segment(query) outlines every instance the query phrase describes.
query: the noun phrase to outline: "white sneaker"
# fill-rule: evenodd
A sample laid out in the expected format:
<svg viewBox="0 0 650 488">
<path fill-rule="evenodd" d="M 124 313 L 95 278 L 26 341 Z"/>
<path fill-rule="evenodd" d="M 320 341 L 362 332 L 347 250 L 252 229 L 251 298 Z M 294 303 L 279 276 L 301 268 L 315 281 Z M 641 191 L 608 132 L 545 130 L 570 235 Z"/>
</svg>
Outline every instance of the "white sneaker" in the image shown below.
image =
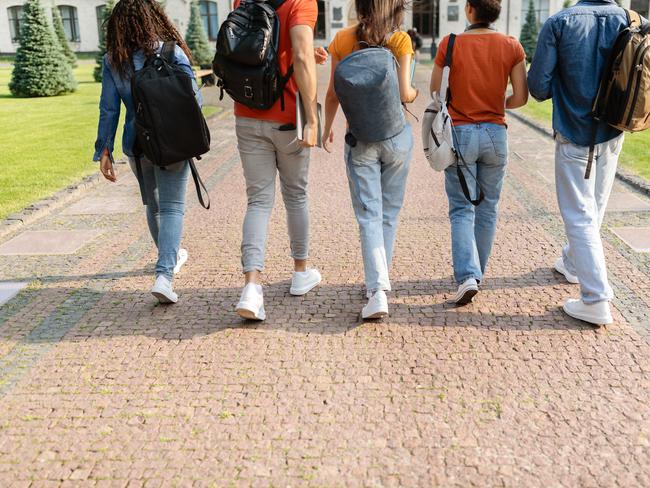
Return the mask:
<svg viewBox="0 0 650 488">
<path fill-rule="evenodd" d="M 572 284 L 579 284 L 579 280 L 577 276 L 570 273 L 565 266 L 562 257 L 561 257 L 556 260 L 554 265 L 554 269 L 559 273 L 563 275 L 568 282 Z"/>
<path fill-rule="evenodd" d="M 472 302 L 473 298 L 478 292 L 478 284 L 475 278 L 469 278 L 460 285 L 458 289 L 457 293 L 453 300 L 457 304 L 461 305 L 465 305 Z"/>
<path fill-rule="evenodd" d="M 321 281 L 321 275 L 317 269 L 307 269 L 306 271 L 300 272 L 294 272 L 292 276 L 291 286 L 289 291 L 291 295 L 300 296 L 307 293 L 318 285 Z"/>
<path fill-rule="evenodd" d="M 243 318 L 250 320 L 265 320 L 265 312 L 263 298 L 263 294 L 261 285 L 254 283 L 248 283 L 244 288 L 241 295 L 240 300 L 236 307 L 236 313 Z"/>
<path fill-rule="evenodd" d="M 382 290 L 378 290 L 370 296 L 367 305 L 362 308 L 362 319 L 379 319 L 388 316 L 388 306 L 386 293 Z"/>
<path fill-rule="evenodd" d="M 591 304 L 584 303 L 581 299 L 569 299 L 563 304 L 563 309 L 565 313 L 574 318 L 599 326 L 613 323 L 613 318 L 611 314 L 609 302 L 607 301 L 602 301 Z"/>
<path fill-rule="evenodd" d="M 176 265 L 173 270 L 174 275 L 175 274 L 179 273 L 183 265 L 187 262 L 188 258 L 188 252 L 186 249 L 180 248 L 177 254 L 177 261 Z"/>
<path fill-rule="evenodd" d="M 173 290 L 171 281 L 163 275 L 159 275 L 156 280 L 151 290 L 152 295 L 158 299 L 160 303 L 176 303 L 178 300 L 178 296 Z"/>
</svg>

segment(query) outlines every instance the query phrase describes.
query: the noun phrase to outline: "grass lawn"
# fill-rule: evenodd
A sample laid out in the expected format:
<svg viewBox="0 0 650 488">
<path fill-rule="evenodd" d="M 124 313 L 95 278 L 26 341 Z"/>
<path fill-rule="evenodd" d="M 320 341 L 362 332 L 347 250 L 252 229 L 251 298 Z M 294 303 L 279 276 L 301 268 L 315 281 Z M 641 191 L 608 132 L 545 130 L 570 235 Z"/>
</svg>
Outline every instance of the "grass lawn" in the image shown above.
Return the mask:
<svg viewBox="0 0 650 488">
<path fill-rule="evenodd" d="M 8 88 L 12 68 L 0 66 L 0 166 L 0 219 L 77 181 L 82 177 L 96 171 L 98 166 L 92 160 L 97 127 L 99 98 L 101 86 L 92 79 L 93 61 L 81 61 L 75 71 L 75 76 L 79 84 L 77 92 L 67 96 L 40 98 L 12 98 Z M 116 137 L 116 158 L 121 157 L 121 120 Z M 205 107 L 206 116 L 215 112 L 214 107 Z"/>
<path fill-rule="evenodd" d="M 625 140 L 620 161 L 625 168 L 647 179 L 650 179 L 650 130 L 633 134 L 625 133 Z M 519 110 L 521 113 L 540 122 L 548 127 L 551 127 L 552 107 L 551 100 L 539 103 L 531 99 L 526 106 Z"/>
</svg>

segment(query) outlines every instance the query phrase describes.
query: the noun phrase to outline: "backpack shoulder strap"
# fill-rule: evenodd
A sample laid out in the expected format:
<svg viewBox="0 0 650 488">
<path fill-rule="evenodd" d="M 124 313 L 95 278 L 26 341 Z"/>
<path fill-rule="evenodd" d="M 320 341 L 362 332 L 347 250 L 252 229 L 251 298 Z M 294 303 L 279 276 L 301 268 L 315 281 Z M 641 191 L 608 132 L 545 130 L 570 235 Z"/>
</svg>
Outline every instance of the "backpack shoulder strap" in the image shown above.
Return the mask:
<svg viewBox="0 0 650 488">
<path fill-rule="evenodd" d="M 277 10 L 286 0 L 266 0 L 268 4 L 272 6 L 273 9 Z"/>
<path fill-rule="evenodd" d="M 446 52 L 445 62 L 445 66 L 447 66 L 451 67 L 452 62 L 453 48 L 455 43 L 456 37 L 457 36 L 453 33 L 449 35 L 449 39 Z"/>
<path fill-rule="evenodd" d="M 174 55 L 176 43 L 175 41 L 167 41 L 163 43 L 161 53 L 161 57 L 169 63 L 173 63 L 174 59 Z"/>
<path fill-rule="evenodd" d="M 642 24 L 641 16 L 635 11 L 634 10 L 624 9 L 626 13 L 627 18 L 629 27 L 632 28 L 640 28 Z"/>
</svg>

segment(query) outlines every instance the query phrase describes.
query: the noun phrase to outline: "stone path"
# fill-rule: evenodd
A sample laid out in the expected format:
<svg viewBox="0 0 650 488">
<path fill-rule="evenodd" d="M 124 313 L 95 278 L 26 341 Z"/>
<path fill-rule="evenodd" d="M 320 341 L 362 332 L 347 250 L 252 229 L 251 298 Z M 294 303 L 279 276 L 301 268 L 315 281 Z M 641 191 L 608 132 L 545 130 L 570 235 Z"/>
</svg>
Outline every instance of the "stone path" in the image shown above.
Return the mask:
<svg viewBox="0 0 650 488">
<path fill-rule="evenodd" d="M 418 143 L 400 227 L 392 276 L 391 319 L 381 323 L 360 323 L 358 315 L 364 302 L 359 245 L 341 155 L 341 124 L 334 155 L 314 151 L 311 173 L 313 263 L 325 277 L 321 287 L 303 298 L 290 297 L 288 247 L 282 206 L 276 205 L 269 238 L 265 293 L 268 318 L 262 325 L 243 322 L 232 313 L 240 290 L 239 243 L 246 198 L 230 115 L 212 120 L 213 151 L 200 165 L 213 199 L 213 210 L 203 211 L 190 191 L 184 241 L 191 257 L 175 283 L 182 300 L 175 306 L 157 306 L 149 293 L 155 253 L 140 209 L 135 181 L 122 166 L 117 186 L 106 183 L 24 230 L 70 232 L 86 237 L 76 252 L 0 255 L 0 280 L 10 289 L 29 284 L 0 308 L 0 486 L 528 486 L 650 486 L 650 254 L 633 251 L 618 228 L 650 228 L 649 201 L 619 184 L 603 232 L 612 283 L 616 292 L 614 325 L 597 330 L 563 315 L 558 306 L 578 290 L 562 281 L 550 268 L 563 242 L 563 227 L 556 207 L 552 177 L 552 142 L 511 119 L 511 155 L 494 253 L 482 292 L 473 305 L 457 309 L 447 303 L 453 292 L 447 207 L 441 176 L 428 169 Z M 427 91 L 424 73 L 419 88 Z"/>
</svg>

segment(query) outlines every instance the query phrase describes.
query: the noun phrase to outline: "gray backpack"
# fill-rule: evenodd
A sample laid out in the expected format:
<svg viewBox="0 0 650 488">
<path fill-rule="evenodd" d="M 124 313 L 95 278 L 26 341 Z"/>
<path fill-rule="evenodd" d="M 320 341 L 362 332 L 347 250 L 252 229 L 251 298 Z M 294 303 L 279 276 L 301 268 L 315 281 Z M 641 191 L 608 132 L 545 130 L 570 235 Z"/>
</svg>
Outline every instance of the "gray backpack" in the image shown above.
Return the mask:
<svg viewBox="0 0 650 488">
<path fill-rule="evenodd" d="M 395 57 L 389 50 L 381 47 L 369 47 L 352 53 L 339 62 L 334 74 L 334 88 L 349 126 L 349 132 L 356 140 L 368 143 L 383 141 L 397 135 L 404 129 L 406 122 L 402 109 Z"/>
</svg>

